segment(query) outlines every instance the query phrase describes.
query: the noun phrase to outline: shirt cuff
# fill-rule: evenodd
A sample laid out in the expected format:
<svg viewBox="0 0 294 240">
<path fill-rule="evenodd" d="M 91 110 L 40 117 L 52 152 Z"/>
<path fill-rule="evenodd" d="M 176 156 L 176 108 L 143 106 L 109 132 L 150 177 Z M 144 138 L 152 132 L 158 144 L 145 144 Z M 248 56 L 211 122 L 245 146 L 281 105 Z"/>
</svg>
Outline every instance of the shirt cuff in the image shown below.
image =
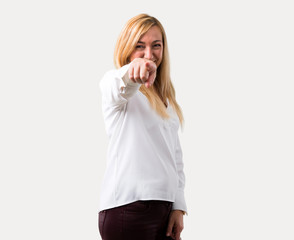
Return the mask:
<svg viewBox="0 0 294 240">
<path fill-rule="evenodd" d="M 187 208 L 184 195 L 184 191 L 179 189 L 176 195 L 176 198 L 174 203 L 173 204 L 172 210 L 179 210 L 183 211 L 186 215 L 188 215 Z"/>
<path fill-rule="evenodd" d="M 121 80 L 120 83 L 120 92 L 123 96 L 127 98 L 135 94 L 141 86 L 141 85 L 142 84 L 133 82 L 129 77 L 129 73 L 128 72 L 130 64 L 127 64 L 119 69 L 119 76 Z"/>
</svg>

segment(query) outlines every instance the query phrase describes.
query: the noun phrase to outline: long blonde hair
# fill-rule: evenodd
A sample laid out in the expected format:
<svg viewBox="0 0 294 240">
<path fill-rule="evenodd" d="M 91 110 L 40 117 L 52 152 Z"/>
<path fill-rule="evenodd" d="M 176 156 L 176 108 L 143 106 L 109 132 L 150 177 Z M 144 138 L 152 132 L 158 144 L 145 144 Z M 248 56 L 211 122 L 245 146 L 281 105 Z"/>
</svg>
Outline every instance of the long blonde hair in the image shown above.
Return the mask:
<svg viewBox="0 0 294 240">
<path fill-rule="evenodd" d="M 184 122 L 182 111 L 176 100 L 175 94 L 175 90 L 171 81 L 170 74 L 170 68 L 169 55 L 166 35 L 163 27 L 161 23 L 154 17 L 150 16 L 146 14 L 139 14 L 128 21 L 122 30 L 120 34 L 116 43 L 114 54 L 114 63 L 117 68 L 119 68 L 129 63 L 130 63 L 129 57 L 135 49 L 136 46 L 142 35 L 146 33 L 151 27 L 156 26 L 160 28 L 162 34 L 163 44 L 163 54 L 161 64 L 158 66 L 156 79 L 151 87 L 146 88 L 144 84 L 141 85 L 140 90 L 148 99 L 152 107 L 161 117 L 165 118 L 169 118 L 164 102 L 168 99 L 169 103 L 174 109 L 178 116 L 181 124 Z"/>
</svg>

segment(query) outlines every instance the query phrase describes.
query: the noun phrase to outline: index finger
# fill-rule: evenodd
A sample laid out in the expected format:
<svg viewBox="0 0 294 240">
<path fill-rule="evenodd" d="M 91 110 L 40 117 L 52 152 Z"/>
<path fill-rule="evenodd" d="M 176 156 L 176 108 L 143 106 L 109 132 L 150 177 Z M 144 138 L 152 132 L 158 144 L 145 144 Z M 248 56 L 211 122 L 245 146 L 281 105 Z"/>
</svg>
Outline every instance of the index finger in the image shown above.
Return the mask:
<svg viewBox="0 0 294 240">
<path fill-rule="evenodd" d="M 148 88 L 149 87 L 154 83 L 156 76 L 156 71 L 154 72 L 148 72 L 149 74 L 147 81 L 145 82 L 145 86 Z"/>
</svg>

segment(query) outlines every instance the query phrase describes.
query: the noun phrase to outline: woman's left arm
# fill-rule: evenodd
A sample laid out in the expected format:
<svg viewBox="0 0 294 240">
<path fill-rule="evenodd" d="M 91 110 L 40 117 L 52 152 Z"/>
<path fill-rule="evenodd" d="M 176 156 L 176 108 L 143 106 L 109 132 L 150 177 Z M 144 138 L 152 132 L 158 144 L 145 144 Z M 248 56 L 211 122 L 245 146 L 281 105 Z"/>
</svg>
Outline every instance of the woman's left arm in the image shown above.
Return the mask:
<svg viewBox="0 0 294 240">
<path fill-rule="evenodd" d="M 185 180 L 184 167 L 182 150 L 178 134 L 177 135 L 176 139 L 175 156 L 176 163 L 178 178 L 178 184 L 177 189 L 175 203 L 174 201 L 172 210 L 180 210 L 185 212 L 186 214 L 187 212 L 187 208 L 184 193 L 185 184 Z"/>
<path fill-rule="evenodd" d="M 183 170 L 184 166 L 182 157 L 183 157 L 182 151 L 179 139 L 179 136 L 177 135 L 175 152 L 175 156 L 178 176 L 179 181 L 178 182 L 176 197 L 175 201 L 173 205 L 172 211 L 169 218 L 169 221 L 166 235 L 171 237 L 176 240 L 180 240 L 180 235 L 184 227 L 183 220 L 183 215 L 187 213 L 187 208 L 184 195 L 185 179 L 185 175 Z"/>
</svg>

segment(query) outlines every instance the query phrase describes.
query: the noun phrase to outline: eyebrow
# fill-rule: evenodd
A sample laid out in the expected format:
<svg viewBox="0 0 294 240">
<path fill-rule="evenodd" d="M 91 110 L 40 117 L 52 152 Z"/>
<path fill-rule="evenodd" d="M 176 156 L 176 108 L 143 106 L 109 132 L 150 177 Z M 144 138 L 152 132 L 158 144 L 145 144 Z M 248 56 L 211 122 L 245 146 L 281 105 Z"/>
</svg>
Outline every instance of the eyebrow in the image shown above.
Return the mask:
<svg viewBox="0 0 294 240">
<path fill-rule="evenodd" d="M 160 40 L 156 40 L 151 43 L 159 42 L 163 42 Z M 138 43 L 145 44 L 145 42 L 139 41 L 138 42 Z"/>
</svg>

